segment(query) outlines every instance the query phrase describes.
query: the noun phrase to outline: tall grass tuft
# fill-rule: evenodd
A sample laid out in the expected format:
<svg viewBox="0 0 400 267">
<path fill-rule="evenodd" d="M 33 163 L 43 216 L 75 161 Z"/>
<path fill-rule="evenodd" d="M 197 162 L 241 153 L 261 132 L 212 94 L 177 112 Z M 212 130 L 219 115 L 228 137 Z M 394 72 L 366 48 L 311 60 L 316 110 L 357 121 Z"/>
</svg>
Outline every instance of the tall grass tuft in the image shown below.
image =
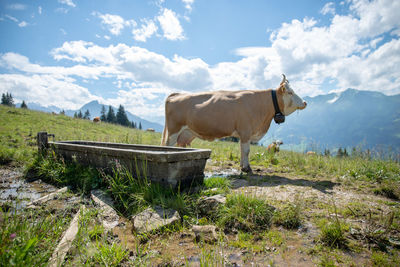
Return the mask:
<svg viewBox="0 0 400 267">
<path fill-rule="evenodd" d="M 193 215 L 194 206 L 192 197 L 186 194 L 168 187 L 163 186 L 157 183 L 152 183 L 146 176 L 140 177 L 133 177 L 131 172 L 120 166 L 113 169 L 113 175 L 104 174 L 104 178 L 107 182 L 109 186 L 109 191 L 113 197 L 117 202 L 117 207 L 120 212 L 127 216 L 140 212 L 151 206 L 160 206 L 164 208 L 169 208 L 177 210 L 182 217 L 186 215 Z"/>
<path fill-rule="evenodd" d="M 219 218 L 219 223 L 226 231 L 239 230 L 246 232 L 251 232 L 255 231 L 268 229 L 270 227 L 272 220 L 274 208 L 266 203 L 265 201 L 252 196 L 247 196 L 243 194 L 234 194 L 228 196 L 225 206 L 220 209 Z"/>
<path fill-rule="evenodd" d="M 274 214 L 274 223 L 278 225 L 281 225 L 287 229 L 295 229 L 301 226 L 302 222 L 302 208 L 299 202 L 298 201 L 295 203 L 289 203 L 286 205 L 280 210 L 276 210 Z"/>
<path fill-rule="evenodd" d="M 38 155 L 28 169 L 28 172 L 32 172 L 43 180 L 47 182 L 61 186 L 69 186 L 81 193 L 86 194 L 90 192 L 91 190 L 105 185 L 104 184 L 99 173 L 95 168 L 83 166 L 76 162 L 65 162 L 62 158 L 58 158 L 53 151 L 49 151 L 45 156 Z"/>
</svg>

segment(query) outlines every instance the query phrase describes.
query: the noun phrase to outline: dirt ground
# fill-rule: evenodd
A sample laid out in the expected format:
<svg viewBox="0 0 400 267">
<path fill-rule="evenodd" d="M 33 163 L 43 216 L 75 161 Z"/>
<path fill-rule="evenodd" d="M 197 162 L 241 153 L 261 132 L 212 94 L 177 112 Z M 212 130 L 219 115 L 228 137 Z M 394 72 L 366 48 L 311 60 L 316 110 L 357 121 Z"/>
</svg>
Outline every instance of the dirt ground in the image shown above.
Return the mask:
<svg viewBox="0 0 400 267">
<path fill-rule="evenodd" d="M 232 191 L 265 199 L 275 207 L 279 208 L 290 202 L 301 203 L 304 215 L 302 227 L 295 230 L 287 230 L 279 226 L 272 226 L 270 232 L 275 234 L 276 238 L 265 233 L 254 236 L 249 242 L 238 242 L 238 233 L 221 234 L 220 242 L 212 245 L 194 242 L 194 235 L 188 227 L 176 232 L 165 233 L 151 236 L 145 243 L 141 243 L 131 232 L 132 226 L 130 221 L 126 218 L 121 218 L 118 226 L 113 229 L 113 233 L 131 252 L 132 257 L 142 256 L 147 258 L 151 265 L 157 266 L 179 266 L 183 265 L 200 266 L 201 262 L 208 260 L 219 266 L 308 266 L 323 265 L 332 261 L 336 264 L 343 266 L 371 266 L 371 255 L 375 246 L 362 239 L 358 233 L 363 229 L 374 226 L 378 230 L 384 226 L 385 220 L 391 212 L 400 210 L 400 202 L 370 193 L 366 190 L 360 190 L 357 185 L 347 183 L 339 179 L 328 180 L 323 177 L 308 178 L 288 173 L 276 173 L 272 168 L 259 168 L 254 174 L 241 176 L 239 172 L 229 166 L 223 167 L 219 166 L 207 165 L 206 172 L 206 177 L 215 176 L 224 176 L 232 180 Z M 57 188 L 38 180 L 31 182 L 24 180 L 20 170 L 2 167 L 0 171 L 0 202 L 2 206 L 10 205 L 24 208 L 28 202 L 55 191 Z M 328 249 L 322 246 L 319 241 L 320 229 L 317 225 L 321 219 L 332 220 L 339 220 L 349 226 L 346 236 L 349 241 L 349 246 L 345 249 Z M 399 250 L 389 246 L 387 253 L 395 253 L 399 254 Z M 394 230 L 389 234 L 398 240 L 400 233 Z M 138 253 L 138 247 L 143 251 Z"/>
</svg>

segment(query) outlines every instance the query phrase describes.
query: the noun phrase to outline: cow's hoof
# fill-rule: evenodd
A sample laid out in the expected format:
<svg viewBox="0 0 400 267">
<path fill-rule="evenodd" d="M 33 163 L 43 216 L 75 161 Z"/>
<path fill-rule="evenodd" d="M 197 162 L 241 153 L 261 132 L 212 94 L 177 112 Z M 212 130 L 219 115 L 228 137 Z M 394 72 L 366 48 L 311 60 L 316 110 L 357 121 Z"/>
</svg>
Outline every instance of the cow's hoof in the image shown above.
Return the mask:
<svg viewBox="0 0 400 267">
<path fill-rule="evenodd" d="M 252 173 L 252 170 L 250 166 L 246 166 L 248 167 L 242 167 L 241 170 L 243 172 L 250 174 Z"/>
</svg>

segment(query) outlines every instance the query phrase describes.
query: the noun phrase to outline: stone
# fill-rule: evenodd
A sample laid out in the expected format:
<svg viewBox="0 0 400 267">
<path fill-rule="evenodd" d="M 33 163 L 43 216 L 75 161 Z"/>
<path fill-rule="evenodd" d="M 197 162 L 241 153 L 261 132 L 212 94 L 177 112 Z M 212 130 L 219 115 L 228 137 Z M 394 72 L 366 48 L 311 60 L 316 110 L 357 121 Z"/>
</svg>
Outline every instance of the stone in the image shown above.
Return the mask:
<svg viewBox="0 0 400 267">
<path fill-rule="evenodd" d="M 200 242 L 202 241 L 206 243 L 212 244 L 216 242 L 218 238 L 216 231 L 216 227 L 212 225 L 206 225 L 202 226 L 198 225 L 193 225 L 192 230 L 194 233 L 196 242 Z"/>
<path fill-rule="evenodd" d="M 47 266 L 52 267 L 54 267 L 61 266 L 64 261 L 66 255 L 71 247 L 74 240 L 78 232 L 79 228 L 79 219 L 81 215 L 85 209 L 85 206 L 82 205 L 81 207 L 74 217 L 69 227 L 65 233 L 64 234 L 60 242 L 57 246 L 50 259 Z"/>
<path fill-rule="evenodd" d="M 138 214 L 132 217 L 131 221 L 133 226 L 131 231 L 138 233 L 144 233 L 159 229 L 166 226 L 172 225 L 180 221 L 180 216 L 178 212 L 174 210 L 165 210 L 161 207 L 157 206 L 153 208 L 149 208 Z"/>
<path fill-rule="evenodd" d="M 105 230 L 107 231 L 112 229 L 118 225 L 119 221 L 119 217 L 117 213 L 113 208 L 114 204 L 112 200 L 104 191 L 100 190 L 92 190 L 91 193 L 91 197 L 94 202 L 100 207 L 100 212 L 102 219 L 102 224 Z"/>
<path fill-rule="evenodd" d="M 217 212 L 218 209 L 220 205 L 222 205 L 226 203 L 226 197 L 220 194 L 216 195 L 207 197 L 203 197 L 199 198 L 197 205 L 199 210 L 202 215 L 211 215 Z"/>
<path fill-rule="evenodd" d="M 39 198 L 39 199 L 34 200 L 31 202 L 27 204 L 28 209 L 29 208 L 35 205 L 41 204 L 53 199 L 54 199 L 63 193 L 67 192 L 68 191 L 68 187 L 64 187 L 54 192 Z"/>
</svg>

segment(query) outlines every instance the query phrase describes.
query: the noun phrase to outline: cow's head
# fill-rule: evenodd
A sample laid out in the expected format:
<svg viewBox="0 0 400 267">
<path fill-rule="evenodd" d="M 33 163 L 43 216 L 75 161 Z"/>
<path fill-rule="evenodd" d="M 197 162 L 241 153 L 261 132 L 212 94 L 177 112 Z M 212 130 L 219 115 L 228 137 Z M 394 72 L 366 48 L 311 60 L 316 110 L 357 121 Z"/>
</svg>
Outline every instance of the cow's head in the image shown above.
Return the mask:
<svg viewBox="0 0 400 267">
<path fill-rule="evenodd" d="M 284 74 L 281 75 L 283 75 L 283 79 L 277 91 L 282 97 L 283 102 L 284 106 L 282 112 L 285 116 L 289 115 L 295 111 L 296 110 L 300 109 L 300 110 L 304 109 L 307 105 L 307 103 L 294 92 Z"/>
</svg>

